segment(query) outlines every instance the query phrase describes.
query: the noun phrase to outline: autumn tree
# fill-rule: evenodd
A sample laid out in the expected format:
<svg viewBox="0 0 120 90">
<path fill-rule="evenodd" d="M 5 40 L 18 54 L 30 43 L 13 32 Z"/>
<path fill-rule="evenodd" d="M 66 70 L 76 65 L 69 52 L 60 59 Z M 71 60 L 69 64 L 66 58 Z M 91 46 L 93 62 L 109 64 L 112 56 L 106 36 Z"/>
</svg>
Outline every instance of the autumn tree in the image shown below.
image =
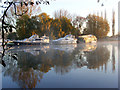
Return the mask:
<svg viewBox="0 0 120 90">
<path fill-rule="evenodd" d="M 50 39 L 54 39 L 58 38 L 63 37 L 66 35 L 72 33 L 70 34 L 76 35 L 78 32 L 77 33 L 75 32 L 79 30 L 75 30 L 77 29 L 72 25 L 71 20 L 63 16 L 64 17 L 54 19 L 49 17 L 50 16 L 45 13 L 41 13 L 40 15 L 31 17 L 30 19 L 28 15 L 25 15 L 21 17 L 21 18 L 17 20 L 17 33 L 20 39 L 22 39 L 30 37 L 32 34 L 34 32 L 40 36 L 43 36 L 44 34 L 50 37 Z"/>
<path fill-rule="evenodd" d="M 87 28 L 82 32 L 85 34 L 92 34 L 96 36 L 98 38 L 102 38 L 106 36 L 107 36 L 108 33 L 110 28 L 107 20 L 105 19 L 102 18 L 104 17 L 95 16 L 97 15 L 91 15 L 91 14 L 87 16 L 87 21 L 86 25 L 87 23 Z"/>
<path fill-rule="evenodd" d="M 66 35 L 72 33 L 70 34 L 76 35 L 76 28 L 72 25 L 71 20 L 66 17 L 62 16 L 64 17 L 54 19 L 52 23 L 52 27 L 53 35 L 55 35 L 56 38 L 64 37 Z"/>
<path fill-rule="evenodd" d="M 71 20 L 66 17 L 63 17 L 60 19 L 62 24 L 61 25 L 62 29 L 65 33 L 65 35 L 69 34 L 70 33 L 74 35 L 75 35 L 75 30 L 74 26 L 72 26 Z"/>
<path fill-rule="evenodd" d="M 37 34 L 40 36 L 43 36 L 45 34 L 49 36 L 50 36 L 51 32 L 50 25 L 51 27 L 52 18 L 48 17 L 50 16 L 45 13 L 41 13 L 40 15 L 34 16 L 30 18 L 28 15 L 25 15 L 18 19 L 17 22 L 17 26 L 16 27 L 17 33 L 19 37 L 19 39 L 22 39 L 30 37 L 31 35 L 36 33 Z"/>
<path fill-rule="evenodd" d="M 72 16 L 67 10 L 61 9 L 59 10 L 58 10 L 54 12 L 54 16 L 57 22 L 58 21 L 62 22 L 61 23 L 61 25 L 58 25 L 60 31 L 58 37 L 62 37 L 70 33 L 74 34 L 76 36 L 80 35 L 79 34 L 79 29 L 76 28 L 75 23 L 75 19 L 74 22 Z M 59 23 L 60 22 L 58 22 L 58 23 Z M 73 25 L 73 23 L 74 23 L 74 24 Z M 57 29 L 57 31 L 58 31 L 58 30 Z"/>
<path fill-rule="evenodd" d="M 46 34 L 46 35 L 50 36 L 50 30 L 52 19 L 53 18 L 48 17 L 50 16 L 45 13 L 40 13 L 42 14 L 38 15 L 38 19 L 40 23 L 41 29 L 42 33 L 43 31 L 42 35 Z"/>
<path fill-rule="evenodd" d="M 27 38 L 31 36 L 32 30 L 30 29 L 34 28 L 32 26 L 31 20 L 28 15 L 24 15 L 17 20 L 16 31 L 19 37 L 19 39 L 22 39 Z"/>
<path fill-rule="evenodd" d="M 41 9 L 39 4 L 44 4 L 48 5 L 49 3 L 49 1 L 44 0 L 40 1 L 32 0 L 20 0 L 22 1 L 17 0 L 13 0 L 13 1 L 8 0 L 3 3 L 7 5 L 5 6 L 4 5 L 0 7 L 6 8 L 7 7 L 7 12 L 5 14 L 6 18 L 5 16 L 4 20 L 7 24 L 5 25 L 10 25 L 16 27 L 16 23 L 17 19 L 18 19 L 23 15 L 25 14 L 29 16 L 27 17 L 31 18 L 33 15 L 38 14 L 41 12 Z M 8 30 L 5 29 L 7 33 Z M 4 13 L 4 8 L 3 11 Z M 8 35 L 10 34 L 9 32 Z M 7 6 L 8 5 L 8 8 Z"/>
<path fill-rule="evenodd" d="M 54 19 L 51 24 L 51 30 L 54 36 L 53 35 L 53 39 L 55 39 L 59 37 L 64 36 L 64 31 L 62 31 L 61 23 L 60 19 Z"/>
<path fill-rule="evenodd" d="M 40 15 L 36 16 L 34 16 L 31 18 L 33 22 L 32 21 L 33 25 L 33 26 L 36 31 L 36 32 L 39 36 L 43 36 L 44 34 L 50 37 L 52 36 L 51 25 L 51 24 L 53 20 L 53 19 L 49 17 L 50 16 L 45 13 L 41 13 Z"/>
</svg>

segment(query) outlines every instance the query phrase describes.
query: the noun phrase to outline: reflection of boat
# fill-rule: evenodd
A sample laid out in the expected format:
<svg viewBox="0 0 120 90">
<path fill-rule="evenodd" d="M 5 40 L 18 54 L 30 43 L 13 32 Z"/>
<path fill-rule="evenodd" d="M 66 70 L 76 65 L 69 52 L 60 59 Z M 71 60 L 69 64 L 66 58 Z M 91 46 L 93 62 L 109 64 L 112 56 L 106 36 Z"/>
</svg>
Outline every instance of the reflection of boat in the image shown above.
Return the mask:
<svg viewBox="0 0 120 90">
<path fill-rule="evenodd" d="M 81 43 L 83 44 L 77 44 L 77 48 L 76 49 L 80 51 L 82 51 L 85 52 L 83 51 L 88 52 L 96 50 L 97 46 L 97 43 L 85 43 L 87 44 Z"/>
<path fill-rule="evenodd" d="M 87 43 L 89 44 L 85 44 L 85 48 L 84 46 L 82 51 L 92 51 L 96 50 L 97 46 L 97 44 L 91 44 Z"/>
<path fill-rule="evenodd" d="M 45 36 L 43 36 L 39 38 L 39 36 L 37 35 L 32 35 L 30 38 L 22 40 L 16 40 L 8 42 L 7 46 L 8 45 L 36 45 L 45 44 L 49 44 L 49 37 L 44 35 Z"/>
<path fill-rule="evenodd" d="M 40 50 L 41 51 L 45 53 L 47 52 L 48 49 L 49 51 L 49 45 L 39 46 L 35 45 L 37 46 L 19 46 L 11 47 L 13 48 L 8 51 L 12 51 L 15 52 L 22 51 L 27 52 L 32 54 L 35 55 L 39 55 Z"/>
<path fill-rule="evenodd" d="M 68 35 L 65 36 L 65 37 L 57 39 L 52 41 L 53 44 L 76 44 L 77 43 L 77 39 L 74 38 L 76 37 L 70 34 Z"/>
<path fill-rule="evenodd" d="M 80 43 L 84 42 L 85 43 L 96 43 L 97 42 L 97 38 L 93 35 L 82 35 L 84 36 L 79 36 L 77 42 Z"/>
<path fill-rule="evenodd" d="M 77 44 L 73 44 L 71 45 L 54 45 L 50 47 L 53 48 L 55 50 L 66 51 L 64 52 L 72 53 L 73 51 L 73 49 L 74 51 L 77 46 Z"/>
</svg>

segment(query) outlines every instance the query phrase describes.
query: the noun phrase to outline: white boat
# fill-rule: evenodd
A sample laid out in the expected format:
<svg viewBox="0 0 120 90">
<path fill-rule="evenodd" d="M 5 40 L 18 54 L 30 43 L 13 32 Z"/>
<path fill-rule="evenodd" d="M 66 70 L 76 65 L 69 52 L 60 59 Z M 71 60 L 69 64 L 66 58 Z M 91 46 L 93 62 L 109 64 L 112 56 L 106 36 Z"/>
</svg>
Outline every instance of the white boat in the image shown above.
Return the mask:
<svg viewBox="0 0 120 90">
<path fill-rule="evenodd" d="M 77 43 L 77 39 L 75 38 L 76 37 L 70 34 L 68 35 L 65 36 L 65 37 L 57 39 L 52 41 L 52 44 L 76 44 Z"/>
<path fill-rule="evenodd" d="M 49 45 L 49 37 L 45 35 L 39 38 L 40 37 L 38 37 L 33 40 L 33 42 L 37 42 L 44 43 L 48 43 Z"/>
<path fill-rule="evenodd" d="M 36 45 L 45 44 L 49 44 L 49 37 L 45 35 L 39 38 L 39 36 L 35 34 L 36 35 L 33 35 L 29 38 L 22 40 L 15 40 L 11 42 L 11 40 L 9 44 L 8 42 L 8 45 L 14 45 L 12 44 L 17 45 Z"/>
</svg>

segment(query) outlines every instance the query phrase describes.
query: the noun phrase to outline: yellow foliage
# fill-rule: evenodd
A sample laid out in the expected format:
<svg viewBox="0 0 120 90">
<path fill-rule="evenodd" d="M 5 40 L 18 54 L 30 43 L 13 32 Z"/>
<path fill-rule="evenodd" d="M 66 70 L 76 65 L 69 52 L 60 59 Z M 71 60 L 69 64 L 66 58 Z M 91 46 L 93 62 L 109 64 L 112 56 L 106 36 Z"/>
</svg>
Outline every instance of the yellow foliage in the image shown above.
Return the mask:
<svg viewBox="0 0 120 90">
<path fill-rule="evenodd" d="M 36 32 L 34 31 L 32 31 L 32 35 L 36 35 Z"/>
</svg>

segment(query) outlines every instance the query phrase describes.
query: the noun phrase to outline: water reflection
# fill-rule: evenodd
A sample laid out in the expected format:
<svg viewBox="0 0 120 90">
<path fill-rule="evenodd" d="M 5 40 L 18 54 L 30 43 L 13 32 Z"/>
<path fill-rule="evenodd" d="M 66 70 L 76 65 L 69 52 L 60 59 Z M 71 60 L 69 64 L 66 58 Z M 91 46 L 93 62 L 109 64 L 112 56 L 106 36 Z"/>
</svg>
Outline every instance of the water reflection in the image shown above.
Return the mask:
<svg viewBox="0 0 120 90">
<path fill-rule="evenodd" d="M 103 68 L 104 64 L 105 66 L 108 61 L 110 56 L 110 52 L 109 51 L 106 47 L 100 46 L 98 46 L 96 50 L 89 52 L 83 51 L 85 52 L 80 52 L 77 56 L 79 57 L 75 57 L 79 60 L 76 60 L 78 65 L 78 67 L 85 66 L 86 66 L 90 69 L 95 69 L 100 67 L 101 65 Z"/>
<path fill-rule="evenodd" d="M 9 76 L 12 78 L 13 82 L 17 83 L 18 85 L 19 86 L 23 88 L 35 88 L 37 84 L 40 84 L 41 80 L 47 72 L 53 71 L 58 74 L 63 75 L 69 74 L 70 71 L 72 71 L 72 69 L 79 69 L 85 67 L 86 67 L 89 69 L 99 69 L 101 68 L 107 72 L 107 65 L 109 61 L 111 56 L 111 52 L 108 48 L 107 45 L 100 45 L 90 44 L 84 45 L 86 44 L 82 44 L 78 45 L 66 45 L 42 46 L 35 46 L 15 47 L 9 51 L 12 55 L 12 53 L 17 53 L 18 59 L 19 60 L 16 60 L 8 56 L 5 56 L 4 58 L 7 65 L 3 70 L 4 77 Z M 115 47 L 113 46 L 111 50 L 112 50 L 112 71 L 115 71 Z"/>
</svg>

